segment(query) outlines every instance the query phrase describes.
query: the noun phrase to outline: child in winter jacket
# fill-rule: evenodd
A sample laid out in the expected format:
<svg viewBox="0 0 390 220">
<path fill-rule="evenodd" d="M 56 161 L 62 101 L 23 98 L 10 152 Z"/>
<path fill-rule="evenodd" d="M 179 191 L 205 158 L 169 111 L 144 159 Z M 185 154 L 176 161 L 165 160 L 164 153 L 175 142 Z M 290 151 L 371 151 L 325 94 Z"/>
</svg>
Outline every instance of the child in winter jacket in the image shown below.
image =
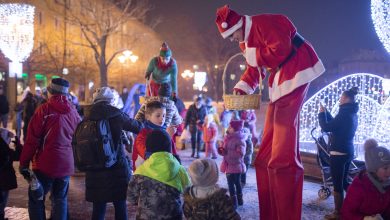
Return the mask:
<svg viewBox="0 0 390 220">
<path fill-rule="evenodd" d="M 249 124 L 246 122 L 244 122 L 244 126 L 243 131 L 244 132 L 248 134 L 248 136 L 246 140 L 245 139 L 246 147 L 244 158 L 244 161 L 246 169 L 246 171 L 241 174 L 241 184 L 243 188 L 246 184 L 246 176 L 247 172 L 252 160 L 253 148 L 252 135 L 249 128 Z"/>
<path fill-rule="evenodd" d="M 205 117 L 205 121 L 203 125 L 203 138 L 205 145 L 205 158 L 209 158 L 211 153 L 212 159 L 216 159 L 217 155 L 216 142 L 218 134 L 218 129 L 216 124 L 214 121 L 214 116 L 211 114 L 209 114 Z"/>
<path fill-rule="evenodd" d="M 157 101 L 149 102 L 146 106 L 146 120 L 144 123 L 144 128 L 140 131 L 135 140 L 133 152 L 132 151 L 133 171 L 141 164 L 142 164 L 145 159 L 146 146 L 145 143 L 147 135 L 153 130 L 157 129 L 161 130 L 165 130 L 166 128 L 164 124 L 166 116 L 166 109 L 163 103 Z M 173 146 L 172 153 L 178 158 L 176 150 Z"/>
<path fill-rule="evenodd" d="M 6 129 L 0 127 L 0 220 L 3 220 L 5 216 L 4 210 L 6 206 L 8 198 L 9 190 L 17 188 L 17 181 L 14 168 L 13 167 L 13 161 L 19 160 L 20 153 L 23 147 L 20 144 L 19 139 L 15 136 L 15 150 L 9 148 L 9 145 L 13 136 L 13 133 Z"/>
<path fill-rule="evenodd" d="M 171 152 L 171 139 L 168 133 L 163 130 L 154 130 L 146 137 L 146 154 L 149 155 L 143 164 L 139 166 L 135 172 L 132 180 L 130 181 L 128 191 L 128 200 L 133 205 L 137 205 L 136 219 L 182 219 L 181 195 L 186 187 L 190 186 L 190 179 L 184 167 L 180 165 L 170 152 Z"/>
<path fill-rule="evenodd" d="M 217 184 L 219 176 L 218 166 L 214 160 L 208 159 L 197 159 L 192 162 L 188 170 L 193 185 L 185 190 L 184 195 L 183 211 L 187 220 L 197 220 L 228 219 L 230 220 L 241 219 L 237 212 L 235 210 L 227 193 L 227 189 L 220 188 Z"/>
<path fill-rule="evenodd" d="M 341 211 L 341 219 L 352 220 L 385 220 L 390 219 L 390 151 L 384 147 L 380 147 L 374 139 L 369 139 L 364 143 L 365 153 L 365 157 L 366 171 L 361 172 L 358 176 L 357 175 L 349 187 Z"/>
<path fill-rule="evenodd" d="M 246 145 L 245 141 L 247 140 L 248 134 L 243 131 L 243 120 L 232 120 L 228 129 L 222 146 L 218 149 L 220 154 L 223 155 L 223 160 L 221 166 L 220 165 L 221 172 L 226 173 L 228 184 L 230 196 L 232 201 L 235 208 L 239 205 L 243 205 L 243 199 L 241 181 L 241 174 L 246 171 L 244 160 L 244 156 L 246 148 Z"/>
</svg>

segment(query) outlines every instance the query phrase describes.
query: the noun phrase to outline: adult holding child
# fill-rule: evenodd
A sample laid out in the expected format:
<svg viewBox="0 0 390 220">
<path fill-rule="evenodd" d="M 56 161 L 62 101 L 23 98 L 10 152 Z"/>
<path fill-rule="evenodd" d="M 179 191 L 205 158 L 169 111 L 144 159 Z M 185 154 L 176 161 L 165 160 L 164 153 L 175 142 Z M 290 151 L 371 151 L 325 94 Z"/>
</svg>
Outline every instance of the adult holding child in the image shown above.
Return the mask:
<svg viewBox="0 0 390 220">
<path fill-rule="evenodd" d="M 255 162 L 259 199 L 261 219 L 301 219 L 303 180 L 303 167 L 300 160 L 298 144 L 298 122 L 299 112 L 304 100 L 309 83 L 324 72 L 324 67 L 309 42 L 302 38 L 291 21 L 285 15 L 265 14 L 252 16 L 240 15 L 225 5 L 217 10 L 216 24 L 223 38 L 238 42 L 244 54 L 247 64 L 246 70 L 234 88 L 234 93 L 239 95 L 252 94 L 259 84 L 259 79 L 265 79 L 265 68 L 270 74 L 269 80 L 270 102 L 267 111 L 262 142 Z"/>
</svg>

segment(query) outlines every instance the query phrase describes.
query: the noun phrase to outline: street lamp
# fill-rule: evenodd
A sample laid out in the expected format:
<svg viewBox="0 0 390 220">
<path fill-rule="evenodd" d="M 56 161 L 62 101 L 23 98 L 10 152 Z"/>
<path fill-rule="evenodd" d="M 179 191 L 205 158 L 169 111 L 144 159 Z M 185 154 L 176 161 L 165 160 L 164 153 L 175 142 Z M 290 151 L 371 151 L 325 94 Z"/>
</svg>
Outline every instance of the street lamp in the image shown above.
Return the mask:
<svg viewBox="0 0 390 220">
<path fill-rule="evenodd" d="M 139 57 L 137 55 L 133 54 L 133 52 L 129 50 L 126 50 L 121 53 L 123 54 L 119 56 L 118 59 L 120 63 L 124 63 L 128 60 L 129 60 L 133 63 L 135 63 L 138 59 Z"/>
<path fill-rule="evenodd" d="M 194 73 L 189 70 L 184 70 L 183 74 L 182 72 L 181 75 L 182 77 L 187 80 L 188 79 L 192 78 L 194 75 Z"/>
</svg>

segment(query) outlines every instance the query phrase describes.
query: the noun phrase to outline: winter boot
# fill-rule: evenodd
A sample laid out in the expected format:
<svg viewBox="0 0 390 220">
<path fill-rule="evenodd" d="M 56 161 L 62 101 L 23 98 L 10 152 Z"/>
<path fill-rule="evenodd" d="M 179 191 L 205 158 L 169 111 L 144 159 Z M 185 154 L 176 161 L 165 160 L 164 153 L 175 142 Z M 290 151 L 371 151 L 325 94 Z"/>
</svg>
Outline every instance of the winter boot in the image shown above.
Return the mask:
<svg viewBox="0 0 390 220">
<path fill-rule="evenodd" d="M 334 192 L 334 197 L 335 211 L 333 213 L 325 215 L 325 219 L 328 220 L 339 220 L 340 218 L 340 213 L 343 201 L 343 196 L 340 194 L 342 193 Z"/>
<path fill-rule="evenodd" d="M 243 205 L 243 195 L 241 194 L 237 194 L 237 197 L 238 205 L 241 206 Z"/>
<path fill-rule="evenodd" d="M 234 209 L 236 210 L 238 206 L 238 202 L 237 197 L 236 195 L 232 196 L 231 195 L 231 199 Z"/>
<path fill-rule="evenodd" d="M 191 157 L 193 158 L 195 155 L 195 150 L 196 149 L 192 148 L 192 152 Z"/>
</svg>

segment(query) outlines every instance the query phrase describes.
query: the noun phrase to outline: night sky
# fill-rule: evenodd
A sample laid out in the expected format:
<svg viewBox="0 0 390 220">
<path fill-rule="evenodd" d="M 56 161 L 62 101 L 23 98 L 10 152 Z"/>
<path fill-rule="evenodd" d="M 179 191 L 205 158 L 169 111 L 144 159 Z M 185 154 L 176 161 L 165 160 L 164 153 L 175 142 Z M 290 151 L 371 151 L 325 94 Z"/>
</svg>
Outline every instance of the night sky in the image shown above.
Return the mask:
<svg viewBox="0 0 390 220">
<path fill-rule="evenodd" d="M 191 59 L 191 52 L 186 45 L 190 45 L 192 41 L 191 36 L 204 34 L 205 30 L 213 28 L 217 31 L 214 21 L 216 9 L 225 4 L 229 4 L 231 8 L 241 14 L 252 15 L 264 13 L 268 13 L 283 14 L 289 17 L 293 22 L 302 36 L 311 42 L 324 63 L 333 63 L 352 54 L 359 49 L 372 49 L 385 51 L 375 32 L 371 18 L 370 0 L 327 0 L 323 1 L 315 0 L 233 0 L 228 1 L 216 0 L 150 0 L 154 7 L 151 18 L 155 16 L 160 16 L 162 21 L 155 29 L 169 44 L 173 50 L 174 56 L 186 56 L 186 59 Z M 230 40 L 226 40 L 226 43 L 231 44 Z"/>
</svg>

